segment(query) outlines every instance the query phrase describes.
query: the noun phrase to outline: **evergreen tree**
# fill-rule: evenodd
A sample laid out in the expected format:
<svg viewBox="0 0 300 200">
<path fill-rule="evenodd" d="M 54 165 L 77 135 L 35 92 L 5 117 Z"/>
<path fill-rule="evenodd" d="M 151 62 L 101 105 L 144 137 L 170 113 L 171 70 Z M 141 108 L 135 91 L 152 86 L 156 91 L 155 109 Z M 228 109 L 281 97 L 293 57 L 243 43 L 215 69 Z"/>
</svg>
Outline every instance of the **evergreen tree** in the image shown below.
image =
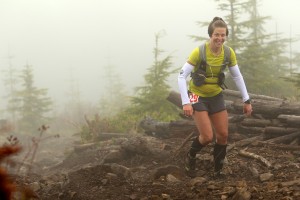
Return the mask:
<svg viewBox="0 0 300 200">
<path fill-rule="evenodd" d="M 300 100 L 300 54 L 299 52 L 295 52 L 297 53 L 294 53 L 293 57 L 290 61 L 290 69 L 291 73 L 282 78 L 286 81 L 293 84 L 296 88 L 296 95 Z"/>
<path fill-rule="evenodd" d="M 281 78 L 288 82 L 293 84 L 296 88 L 296 96 L 299 100 L 300 98 L 300 73 L 291 73 L 290 76 L 284 77 Z"/>
<path fill-rule="evenodd" d="M 11 59 L 12 61 L 13 56 L 9 55 L 8 56 L 9 64 L 7 69 L 3 71 L 4 76 L 5 74 L 4 84 L 6 88 L 7 92 L 7 96 L 6 97 L 8 100 L 7 104 L 6 109 L 10 115 L 10 117 L 14 126 L 16 125 L 17 114 L 17 110 L 16 109 L 18 106 L 16 102 L 14 101 L 16 93 L 17 81 L 17 71 L 15 67 L 13 65 Z"/>
<path fill-rule="evenodd" d="M 292 53 L 293 55 L 292 59 L 291 57 L 290 69 L 291 73 L 295 73 L 300 72 L 300 53 L 298 52 Z"/>
<path fill-rule="evenodd" d="M 51 110 L 50 106 L 52 105 L 52 101 L 47 95 L 47 89 L 39 89 L 34 86 L 34 79 L 33 70 L 30 65 L 26 65 L 22 71 L 20 76 L 20 80 L 22 89 L 16 92 L 17 96 L 18 97 L 14 100 L 20 103 L 18 109 L 20 115 L 19 126 L 21 131 L 35 131 L 42 125 L 48 122 L 50 118 L 46 114 Z"/>
<path fill-rule="evenodd" d="M 244 50 L 240 55 L 239 65 L 241 66 L 241 71 L 243 72 L 244 78 L 247 84 L 248 90 L 254 93 L 264 94 L 274 96 L 289 96 L 294 91 L 292 86 L 279 77 L 285 76 L 288 72 L 288 58 L 286 55 L 288 39 L 280 38 L 280 34 L 276 33 L 266 33 L 264 26 L 270 17 L 266 16 L 260 16 L 258 11 L 259 5 L 259 0 L 248 0 L 248 4 L 245 8 L 245 10 L 249 15 L 249 19 L 245 23 L 248 28 L 247 43 L 245 43 L 246 48 Z"/>
<path fill-rule="evenodd" d="M 145 81 L 145 85 L 136 88 L 137 94 L 136 96 L 132 98 L 133 108 L 132 112 L 136 114 L 143 115 L 147 115 L 152 117 L 156 119 L 165 120 L 175 119 L 178 114 L 178 111 L 175 106 L 170 103 L 166 99 L 170 91 L 170 87 L 168 84 L 168 79 L 171 74 L 175 73 L 179 69 L 173 70 L 169 70 L 172 66 L 171 59 L 170 55 L 163 59 L 159 59 L 159 57 L 164 51 L 159 48 L 159 40 L 163 35 L 159 33 L 155 35 L 155 47 L 153 51 L 154 57 L 154 62 L 152 66 L 148 68 L 148 72 L 144 77 Z"/>
<path fill-rule="evenodd" d="M 115 70 L 115 66 L 110 64 L 109 64 L 104 68 L 105 74 L 106 75 L 102 78 L 105 80 L 105 90 L 104 94 L 101 98 L 99 103 L 100 115 L 101 116 L 110 117 L 118 113 L 118 112 L 122 112 L 128 105 L 128 98 L 127 98 L 125 90 L 124 85 L 120 76 Z"/>
<path fill-rule="evenodd" d="M 79 84 L 78 80 L 75 79 L 73 75 L 73 69 L 71 69 L 70 72 L 70 79 L 68 80 L 69 86 L 68 90 L 66 92 L 67 96 L 66 101 L 64 108 L 64 117 L 62 118 L 66 118 L 66 120 L 76 124 L 84 123 L 84 121 L 83 114 L 84 116 L 83 108 L 83 104 L 81 96 L 81 93 L 79 88 Z"/>
</svg>

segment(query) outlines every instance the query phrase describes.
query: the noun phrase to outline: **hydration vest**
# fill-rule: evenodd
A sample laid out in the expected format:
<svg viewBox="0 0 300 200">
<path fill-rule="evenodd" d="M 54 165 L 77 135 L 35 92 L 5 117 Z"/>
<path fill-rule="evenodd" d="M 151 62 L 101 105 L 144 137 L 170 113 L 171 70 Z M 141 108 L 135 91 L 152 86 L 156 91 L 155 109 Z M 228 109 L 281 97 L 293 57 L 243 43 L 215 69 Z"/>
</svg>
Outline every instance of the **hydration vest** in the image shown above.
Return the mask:
<svg viewBox="0 0 300 200">
<path fill-rule="evenodd" d="M 204 84 L 212 84 L 210 83 L 206 83 L 205 80 L 208 76 L 206 74 L 206 69 L 207 65 L 206 58 L 206 44 L 204 43 L 203 45 L 199 46 L 199 57 L 201 58 L 201 62 L 197 70 L 196 71 L 191 73 L 191 75 L 193 82 L 196 86 L 200 86 Z M 220 72 L 218 76 L 218 83 L 217 83 L 222 89 L 227 88 L 227 87 L 224 82 L 225 80 L 225 76 L 224 71 L 231 61 L 230 60 L 231 52 L 229 47 L 225 45 L 223 45 L 224 51 L 224 58 L 223 63 L 222 63 Z"/>
</svg>

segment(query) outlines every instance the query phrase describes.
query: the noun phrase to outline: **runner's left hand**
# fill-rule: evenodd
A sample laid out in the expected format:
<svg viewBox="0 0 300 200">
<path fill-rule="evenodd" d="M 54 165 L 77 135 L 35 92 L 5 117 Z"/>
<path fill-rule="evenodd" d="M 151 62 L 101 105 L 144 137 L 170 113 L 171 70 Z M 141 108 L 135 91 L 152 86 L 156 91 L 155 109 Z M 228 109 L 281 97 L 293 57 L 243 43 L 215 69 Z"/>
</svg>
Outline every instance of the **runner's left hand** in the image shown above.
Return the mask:
<svg viewBox="0 0 300 200">
<path fill-rule="evenodd" d="M 252 106 L 253 105 L 244 103 L 243 108 L 243 113 L 247 116 L 251 116 L 253 109 L 252 111 Z"/>
</svg>

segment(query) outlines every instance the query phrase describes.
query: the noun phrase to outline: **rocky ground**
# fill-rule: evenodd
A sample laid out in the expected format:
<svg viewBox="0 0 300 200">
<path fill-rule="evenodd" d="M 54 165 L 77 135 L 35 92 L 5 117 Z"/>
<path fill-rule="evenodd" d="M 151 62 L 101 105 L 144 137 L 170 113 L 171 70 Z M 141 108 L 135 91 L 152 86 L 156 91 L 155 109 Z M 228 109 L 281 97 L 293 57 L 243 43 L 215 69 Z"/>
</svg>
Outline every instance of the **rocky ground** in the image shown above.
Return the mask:
<svg viewBox="0 0 300 200">
<path fill-rule="evenodd" d="M 213 177 L 212 145 L 207 146 L 198 156 L 197 163 L 198 170 L 195 178 L 188 177 L 184 170 L 184 156 L 189 147 L 190 143 L 188 143 L 178 150 L 185 138 L 177 138 L 161 139 L 141 134 L 128 135 L 96 143 L 73 146 L 65 155 L 63 161 L 54 164 L 49 161 L 56 148 L 52 146 L 52 154 L 48 154 L 48 159 L 39 159 L 38 167 L 26 182 L 38 195 L 43 200 L 127 200 L 157 200 L 164 199 L 168 200 L 219 199 L 233 199 L 237 200 L 256 199 L 300 199 L 300 148 L 292 149 L 281 148 L 255 142 L 243 146 L 235 145 L 237 141 L 231 139 L 224 169 L 225 177 L 217 178 Z"/>
</svg>

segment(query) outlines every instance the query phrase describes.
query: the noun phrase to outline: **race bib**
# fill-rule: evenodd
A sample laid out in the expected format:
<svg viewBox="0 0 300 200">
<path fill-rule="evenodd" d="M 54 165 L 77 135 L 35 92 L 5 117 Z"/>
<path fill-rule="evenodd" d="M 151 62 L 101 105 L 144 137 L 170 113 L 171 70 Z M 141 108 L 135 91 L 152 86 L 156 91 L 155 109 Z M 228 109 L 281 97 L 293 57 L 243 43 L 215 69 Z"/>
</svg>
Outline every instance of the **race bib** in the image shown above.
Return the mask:
<svg viewBox="0 0 300 200">
<path fill-rule="evenodd" d="M 189 95 L 190 103 L 192 103 L 193 104 L 198 102 L 198 100 L 199 96 L 195 94 L 191 93 Z"/>
</svg>

